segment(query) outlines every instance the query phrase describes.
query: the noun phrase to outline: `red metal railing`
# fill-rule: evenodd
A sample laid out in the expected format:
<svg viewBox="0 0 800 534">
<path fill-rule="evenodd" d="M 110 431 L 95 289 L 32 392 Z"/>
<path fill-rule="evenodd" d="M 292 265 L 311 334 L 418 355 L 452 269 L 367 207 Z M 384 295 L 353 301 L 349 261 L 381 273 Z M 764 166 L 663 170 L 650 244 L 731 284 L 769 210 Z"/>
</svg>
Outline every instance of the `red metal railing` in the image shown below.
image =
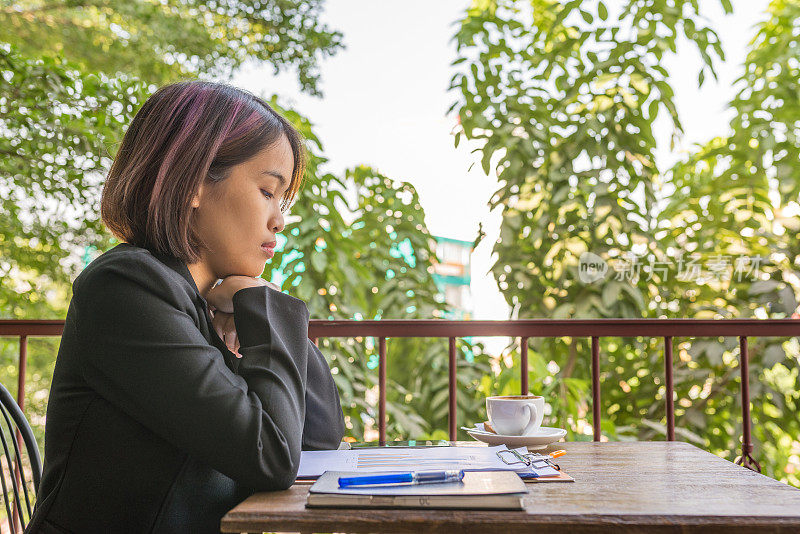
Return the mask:
<svg viewBox="0 0 800 534">
<path fill-rule="evenodd" d="M 748 337 L 791 337 L 800 335 L 800 320 L 790 319 L 763 320 L 753 319 L 711 320 L 679 319 L 628 319 L 560 320 L 536 319 L 532 320 L 497 321 L 395 320 L 367 321 L 310 321 L 309 334 L 314 341 L 321 337 L 374 337 L 378 339 L 379 404 L 378 409 L 379 441 L 386 442 L 386 390 L 387 356 L 386 339 L 393 337 L 421 337 L 449 338 L 449 436 L 455 440 L 457 430 L 456 411 L 456 375 L 457 369 L 456 338 L 477 336 L 486 337 L 498 336 L 520 338 L 521 393 L 528 392 L 528 340 L 532 337 L 584 337 L 591 339 L 592 355 L 592 404 L 594 441 L 600 441 L 601 402 L 600 395 L 600 337 L 659 337 L 664 339 L 667 439 L 671 441 L 675 439 L 673 375 L 673 340 L 677 337 L 738 337 L 740 342 L 740 362 L 743 430 L 741 455 L 737 463 L 760 472 L 760 466 L 752 456 L 751 421 L 750 413 Z M 60 320 L 0 320 L 0 336 L 18 336 L 20 341 L 20 370 L 18 386 L 18 402 L 23 408 L 27 349 L 27 337 L 32 336 L 61 336 L 64 322 Z"/>
</svg>

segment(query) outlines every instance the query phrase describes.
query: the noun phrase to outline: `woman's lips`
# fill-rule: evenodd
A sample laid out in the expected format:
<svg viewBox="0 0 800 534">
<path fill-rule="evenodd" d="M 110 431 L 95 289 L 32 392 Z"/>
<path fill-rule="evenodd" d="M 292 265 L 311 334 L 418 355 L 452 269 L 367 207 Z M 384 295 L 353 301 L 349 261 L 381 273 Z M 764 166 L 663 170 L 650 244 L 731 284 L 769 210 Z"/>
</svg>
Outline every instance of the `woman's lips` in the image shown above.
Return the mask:
<svg viewBox="0 0 800 534">
<path fill-rule="evenodd" d="M 273 243 L 265 243 L 261 245 L 261 250 L 264 251 L 268 258 L 272 258 L 274 256 L 274 252 L 275 244 Z"/>
</svg>

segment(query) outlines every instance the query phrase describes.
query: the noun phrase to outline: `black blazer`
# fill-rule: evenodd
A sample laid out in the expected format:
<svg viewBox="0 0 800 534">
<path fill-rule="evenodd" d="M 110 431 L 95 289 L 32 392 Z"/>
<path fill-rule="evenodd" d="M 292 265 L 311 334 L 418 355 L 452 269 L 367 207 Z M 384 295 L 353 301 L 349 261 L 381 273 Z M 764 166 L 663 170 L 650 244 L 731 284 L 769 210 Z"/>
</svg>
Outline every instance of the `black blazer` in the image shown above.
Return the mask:
<svg viewBox="0 0 800 534">
<path fill-rule="evenodd" d="M 155 255 L 143 249 L 123 243 L 96 259 L 77 277 L 56 362 L 47 410 L 44 469 L 35 512 L 27 532 L 153 532 L 219 532 L 219 520 L 228 510 L 256 491 L 285 489 L 294 482 L 301 449 L 336 448 L 345 432 L 337 390 L 325 359 L 308 337 L 308 311 L 303 301 L 266 287 L 246 288 L 233 295 L 234 315 L 242 359 L 233 356 L 213 329 L 206 306 L 185 264 L 176 258 Z"/>
</svg>

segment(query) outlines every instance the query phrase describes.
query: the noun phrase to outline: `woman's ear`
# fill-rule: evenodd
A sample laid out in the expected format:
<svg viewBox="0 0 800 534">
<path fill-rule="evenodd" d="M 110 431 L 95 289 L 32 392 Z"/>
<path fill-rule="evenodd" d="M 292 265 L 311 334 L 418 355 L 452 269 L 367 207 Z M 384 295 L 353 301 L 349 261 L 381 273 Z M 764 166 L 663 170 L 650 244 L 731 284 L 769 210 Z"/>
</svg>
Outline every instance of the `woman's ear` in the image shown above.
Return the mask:
<svg viewBox="0 0 800 534">
<path fill-rule="evenodd" d="M 196 209 L 200 207 L 201 199 L 203 195 L 204 191 L 204 184 L 200 183 L 197 193 L 192 197 L 191 203 L 191 207 Z"/>
</svg>

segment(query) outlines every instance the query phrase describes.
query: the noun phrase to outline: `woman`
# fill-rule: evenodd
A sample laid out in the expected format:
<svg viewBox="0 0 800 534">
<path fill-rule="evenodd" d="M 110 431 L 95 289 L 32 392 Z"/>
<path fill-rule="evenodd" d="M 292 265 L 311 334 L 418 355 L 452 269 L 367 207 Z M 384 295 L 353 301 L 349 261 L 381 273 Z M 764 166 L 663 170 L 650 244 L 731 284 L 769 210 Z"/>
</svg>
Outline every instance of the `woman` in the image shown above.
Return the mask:
<svg viewBox="0 0 800 534">
<path fill-rule="evenodd" d="M 305 304 L 259 278 L 284 226 L 283 211 L 296 196 L 304 170 L 304 151 L 299 133 L 263 101 L 238 89 L 213 83 L 191 82 L 168 85 L 154 94 L 135 116 L 120 146 L 103 191 L 101 213 L 105 225 L 124 242 L 99 257 L 77 276 L 54 372 L 47 413 L 44 471 L 30 532 L 219 532 L 219 519 L 253 491 L 285 489 L 294 482 L 301 449 L 337 448 L 345 430 L 338 395 L 325 359 L 308 337 L 308 312 Z"/>
</svg>

